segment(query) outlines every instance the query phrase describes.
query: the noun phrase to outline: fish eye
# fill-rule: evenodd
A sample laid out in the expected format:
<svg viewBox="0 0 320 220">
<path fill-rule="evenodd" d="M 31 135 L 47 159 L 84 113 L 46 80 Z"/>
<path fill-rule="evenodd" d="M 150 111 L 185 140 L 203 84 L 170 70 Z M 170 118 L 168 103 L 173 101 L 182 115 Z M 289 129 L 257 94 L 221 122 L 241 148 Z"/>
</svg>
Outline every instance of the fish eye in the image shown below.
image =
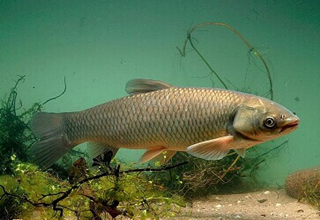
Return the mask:
<svg viewBox="0 0 320 220">
<path fill-rule="evenodd" d="M 267 128 L 273 128 L 276 124 L 276 123 L 273 117 L 269 117 L 267 118 L 266 118 L 264 122 L 264 126 Z"/>
</svg>

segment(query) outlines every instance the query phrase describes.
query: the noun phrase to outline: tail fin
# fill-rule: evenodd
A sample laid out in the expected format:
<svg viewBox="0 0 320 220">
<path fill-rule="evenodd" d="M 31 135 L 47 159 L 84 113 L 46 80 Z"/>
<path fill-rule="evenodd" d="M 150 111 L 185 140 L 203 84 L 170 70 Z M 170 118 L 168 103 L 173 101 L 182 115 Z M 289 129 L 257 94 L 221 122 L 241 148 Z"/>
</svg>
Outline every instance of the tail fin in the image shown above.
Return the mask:
<svg viewBox="0 0 320 220">
<path fill-rule="evenodd" d="M 30 122 L 30 127 L 33 133 L 36 137 L 40 139 L 36 144 L 32 146 L 30 153 L 33 158 L 34 162 L 41 167 L 47 168 L 54 164 L 57 160 L 75 146 L 69 141 L 64 133 L 63 128 L 63 117 L 66 113 L 53 113 L 37 112 L 32 118 Z"/>
</svg>

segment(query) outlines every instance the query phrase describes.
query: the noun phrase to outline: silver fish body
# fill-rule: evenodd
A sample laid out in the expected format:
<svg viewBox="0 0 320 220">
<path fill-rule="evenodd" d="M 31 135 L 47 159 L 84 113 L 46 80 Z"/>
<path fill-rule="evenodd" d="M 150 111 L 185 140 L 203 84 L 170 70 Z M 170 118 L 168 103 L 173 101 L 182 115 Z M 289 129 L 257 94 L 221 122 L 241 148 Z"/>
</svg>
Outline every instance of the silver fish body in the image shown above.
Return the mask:
<svg viewBox="0 0 320 220">
<path fill-rule="evenodd" d="M 300 119 L 285 108 L 270 100 L 249 94 L 221 89 L 201 88 L 179 88 L 159 81 L 139 80 L 132 80 L 127 85 L 127 92 L 132 95 L 105 103 L 83 111 L 64 113 L 36 113 L 31 121 L 30 126 L 33 132 L 41 140 L 32 148 L 32 152 L 35 156 L 35 162 L 42 166 L 49 167 L 58 159 L 70 149 L 83 142 L 94 142 L 96 146 L 92 146 L 95 156 L 111 148 L 115 154 L 118 148 L 142 149 L 148 150 L 139 161 L 145 162 L 160 155 L 164 152 L 167 152 L 166 160 L 170 159 L 177 151 L 186 151 L 191 154 L 206 159 L 222 159 L 232 148 L 244 157 L 245 149 L 288 133 L 297 127 Z"/>
</svg>

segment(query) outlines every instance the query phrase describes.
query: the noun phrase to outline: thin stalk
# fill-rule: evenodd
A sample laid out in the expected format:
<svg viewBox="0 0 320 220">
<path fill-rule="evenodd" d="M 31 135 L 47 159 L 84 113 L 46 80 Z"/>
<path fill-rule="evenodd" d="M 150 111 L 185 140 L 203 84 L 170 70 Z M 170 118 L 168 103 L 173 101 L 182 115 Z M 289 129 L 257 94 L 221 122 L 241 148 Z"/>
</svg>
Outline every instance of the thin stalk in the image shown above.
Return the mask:
<svg viewBox="0 0 320 220">
<path fill-rule="evenodd" d="M 220 81 L 226 87 L 225 83 L 224 83 L 218 75 L 208 63 L 198 50 L 196 49 L 192 43 L 191 39 L 191 35 L 196 29 L 201 28 L 207 26 L 219 26 L 224 27 L 231 31 L 240 38 L 243 42 L 249 49 L 250 52 L 254 52 L 252 53 L 257 56 L 261 61 L 266 70 L 267 78 L 268 76 L 269 86 L 270 98 L 272 101 L 274 97 L 273 84 L 271 73 L 267 64 L 265 60 L 262 56 L 260 52 L 249 43 L 237 30 L 230 26 L 224 23 L 220 22 L 207 22 L 196 25 L 188 31 L 186 39 L 184 41 L 182 49 L 181 49 L 177 47 L 178 50 L 183 57 L 187 56 L 186 55 L 186 46 L 189 41 L 191 45 L 200 57 L 206 64 L 209 68 L 217 77 Z"/>
</svg>

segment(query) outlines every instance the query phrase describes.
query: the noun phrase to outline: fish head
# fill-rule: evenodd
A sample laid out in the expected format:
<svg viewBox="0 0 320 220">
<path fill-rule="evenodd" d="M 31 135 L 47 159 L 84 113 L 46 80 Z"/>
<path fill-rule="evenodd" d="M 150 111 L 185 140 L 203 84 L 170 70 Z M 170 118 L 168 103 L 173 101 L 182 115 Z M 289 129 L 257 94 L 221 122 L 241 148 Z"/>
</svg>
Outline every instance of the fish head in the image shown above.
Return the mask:
<svg viewBox="0 0 320 220">
<path fill-rule="evenodd" d="M 297 128 L 300 120 L 296 115 L 284 107 L 272 101 L 265 98 L 253 96 L 246 101 L 240 105 L 235 114 L 233 121 L 233 126 L 234 130 L 242 135 L 247 138 L 253 140 L 260 142 L 264 142 L 270 140 L 283 136 L 291 132 Z"/>
</svg>

